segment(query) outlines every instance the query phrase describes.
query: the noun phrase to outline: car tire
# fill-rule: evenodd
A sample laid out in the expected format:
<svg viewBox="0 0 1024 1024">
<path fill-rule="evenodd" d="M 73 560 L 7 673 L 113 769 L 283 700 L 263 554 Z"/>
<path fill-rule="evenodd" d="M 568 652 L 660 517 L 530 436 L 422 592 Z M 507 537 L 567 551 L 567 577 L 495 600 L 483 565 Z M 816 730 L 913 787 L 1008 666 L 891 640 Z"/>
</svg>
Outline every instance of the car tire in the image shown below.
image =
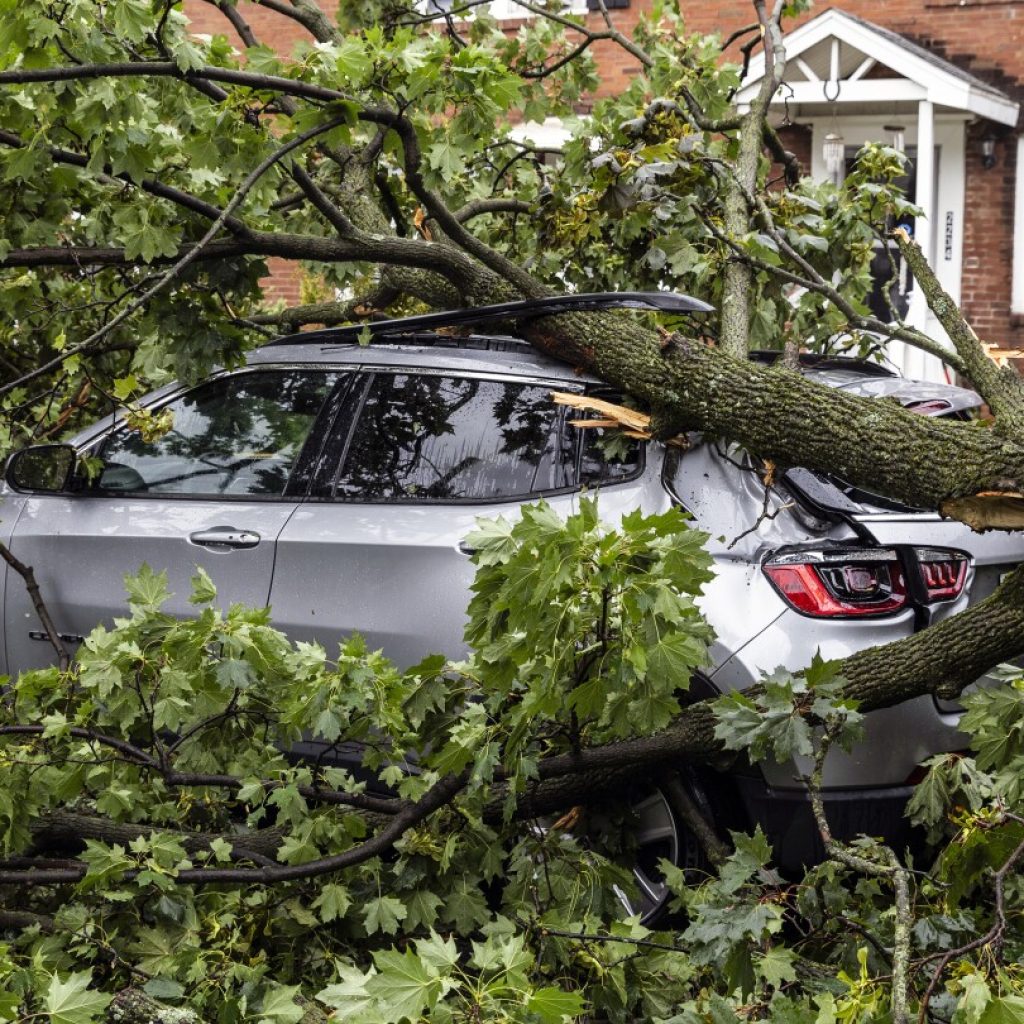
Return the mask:
<svg viewBox="0 0 1024 1024">
<path fill-rule="evenodd" d="M 673 896 L 659 867 L 662 859 L 682 869 L 690 880 L 697 881 L 706 876 L 710 869 L 710 862 L 697 835 L 686 823 L 686 810 L 680 805 L 687 799 L 707 816 L 709 811 L 708 802 L 695 778 L 680 774 L 660 785 L 639 786 L 627 794 L 633 832 L 632 872 L 636 894 L 628 893 L 620 887 L 615 887 L 615 894 L 627 917 L 639 914 L 642 925 L 651 926 L 664 919 Z"/>
</svg>

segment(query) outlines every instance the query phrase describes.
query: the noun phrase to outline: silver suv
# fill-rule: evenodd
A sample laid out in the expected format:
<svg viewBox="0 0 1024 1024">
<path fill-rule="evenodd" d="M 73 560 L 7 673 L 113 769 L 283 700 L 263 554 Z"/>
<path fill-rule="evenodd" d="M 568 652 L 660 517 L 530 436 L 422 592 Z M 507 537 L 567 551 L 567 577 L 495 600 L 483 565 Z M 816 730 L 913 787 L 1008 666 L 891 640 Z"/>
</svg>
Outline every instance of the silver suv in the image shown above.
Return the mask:
<svg viewBox="0 0 1024 1024">
<path fill-rule="evenodd" d="M 459 656 L 473 568 L 463 541 L 479 516 L 515 515 L 521 504 L 543 498 L 563 516 L 575 511 L 581 492 L 598 490 L 601 514 L 613 523 L 634 508 L 652 514 L 680 504 L 710 536 L 717 572 L 701 603 L 716 634 L 713 667 L 690 688 L 697 697 L 749 686 L 775 667 L 803 669 L 817 652 L 830 659 L 908 635 L 983 598 L 1024 554 L 1021 535 L 978 535 L 935 514 L 906 508 L 801 469 L 788 470 L 767 492 L 761 471 L 741 453 L 697 437 L 687 451 L 634 441 L 620 458 L 605 458 L 596 432 L 571 427 L 572 412 L 550 400 L 552 390 L 608 395 L 606 386 L 538 353 L 515 335 L 480 332 L 480 324 L 567 308 L 624 305 L 694 314 L 706 306 L 681 296 L 631 294 L 547 300 L 377 323 L 367 347 L 363 328 L 342 328 L 287 336 L 254 352 L 243 369 L 217 373 L 196 387 L 167 386 L 142 403 L 173 414 L 173 427 L 154 441 L 110 417 L 63 445 L 29 449 L 12 457 L 0 497 L 0 539 L 34 569 L 59 628 L 70 643 L 122 612 L 122 578 L 145 562 L 168 571 L 174 613 L 188 615 L 189 576 L 201 564 L 216 582 L 221 602 L 272 606 L 274 622 L 295 640 L 318 640 L 327 645 L 356 630 L 398 662 L 411 664 L 432 650 Z M 958 707 L 923 698 L 870 716 L 868 738 L 851 756 L 833 755 L 826 780 L 835 832 L 895 833 L 919 763 L 933 753 L 962 747 Z M 814 860 L 818 852 L 797 765 L 768 765 L 721 778 L 690 773 L 688 783 L 722 823 L 766 826 L 783 865 Z M 841 359 L 810 359 L 802 372 L 836 389 L 899 402 L 926 415 L 964 416 L 980 400 L 965 389 L 903 380 L 876 365 Z M 4 591 L 0 670 L 14 673 L 47 663 L 53 657 L 20 580 L 8 570 Z M 638 798 L 638 843 L 650 866 L 663 854 L 683 863 L 698 856 L 667 795 L 652 786 Z M 665 895 L 652 866 L 636 873 L 648 909 Z M 102 459 L 102 470 L 90 485 L 74 477 L 75 454 Z"/>
</svg>

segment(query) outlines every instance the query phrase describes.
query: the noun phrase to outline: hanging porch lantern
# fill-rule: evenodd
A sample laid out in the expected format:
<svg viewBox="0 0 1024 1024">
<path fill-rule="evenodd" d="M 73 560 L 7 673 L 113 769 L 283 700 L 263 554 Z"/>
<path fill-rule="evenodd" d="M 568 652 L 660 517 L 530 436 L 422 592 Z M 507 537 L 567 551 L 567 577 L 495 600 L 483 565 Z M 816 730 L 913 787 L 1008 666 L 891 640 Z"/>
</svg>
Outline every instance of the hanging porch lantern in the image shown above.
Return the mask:
<svg viewBox="0 0 1024 1024">
<path fill-rule="evenodd" d="M 901 153 L 905 153 L 905 129 L 903 125 L 883 125 L 883 131 L 890 133 L 890 144 L 891 148 Z"/>
<path fill-rule="evenodd" d="M 825 135 L 822 152 L 826 168 L 833 180 L 840 180 L 845 169 L 845 147 L 844 138 L 834 130 Z"/>
</svg>

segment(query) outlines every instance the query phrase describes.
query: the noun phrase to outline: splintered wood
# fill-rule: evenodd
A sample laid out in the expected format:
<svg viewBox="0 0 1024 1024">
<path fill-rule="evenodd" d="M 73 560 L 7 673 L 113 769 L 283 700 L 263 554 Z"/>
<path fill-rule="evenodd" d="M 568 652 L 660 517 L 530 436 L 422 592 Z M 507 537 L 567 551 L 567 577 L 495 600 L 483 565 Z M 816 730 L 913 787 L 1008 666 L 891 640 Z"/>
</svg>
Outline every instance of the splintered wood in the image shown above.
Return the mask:
<svg viewBox="0 0 1024 1024">
<path fill-rule="evenodd" d="M 1010 360 L 1015 360 L 1024 359 L 1024 350 L 1020 349 L 1013 349 L 1000 347 L 989 343 L 981 342 L 981 346 L 986 356 L 994 362 L 1001 368 L 1010 365 Z"/>
<path fill-rule="evenodd" d="M 569 424 L 579 429 L 602 428 L 619 430 L 627 437 L 649 440 L 653 437 L 650 428 L 650 416 L 642 412 L 598 398 L 574 393 L 552 392 L 552 398 L 555 403 L 583 411 L 601 414 L 598 418 L 569 420 Z M 685 436 L 680 435 L 665 441 L 666 444 L 682 448 L 689 447 Z"/>
<path fill-rule="evenodd" d="M 940 514 L 965 522 L 973 531 L 982 532 L 990 529 L 1015 530 L 1024 528 L 1024 494 L 1012 491 L 982 491 L 974 495 L 949 499 L 942 503 L 939 508 Z"/>
</svg>

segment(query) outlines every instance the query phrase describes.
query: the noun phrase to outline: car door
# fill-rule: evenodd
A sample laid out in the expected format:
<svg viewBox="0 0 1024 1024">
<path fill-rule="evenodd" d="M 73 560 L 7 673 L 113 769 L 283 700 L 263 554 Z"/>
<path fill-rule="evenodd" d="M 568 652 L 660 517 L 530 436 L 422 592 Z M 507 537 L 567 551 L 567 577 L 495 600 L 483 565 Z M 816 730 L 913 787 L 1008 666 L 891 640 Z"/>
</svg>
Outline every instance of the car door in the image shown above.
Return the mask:
<svg viewBox="0 0 1024 1024">
<path fill-rule="evenodd" d="M 549 395 L 553 388 L 566 390 L 566 383 L 419 369 L 367 371 L 351 389 L 336 416 L 317 460 L 310 499 L 290 518 L 279 538 L 271 601 L 274 621 L 296 639 L 321 641 L 332 654 L 340 638 L 357 631 L 401 665 L 413 664 L 432 651 L 459 656 L 473 567 L 463 541 L 479 516 L 518 516 L 521 503 L 545 497 L 562 516 L 573 510 L 579 476 L 577 436 Z"/>
<path fill-rule="evenodd" d="M 170 399 L 154 411 L 172 419 L 168 430 L 151 436 L 123 424 L 88 450 L 102 460 L 102 470 L 93 483 L 71 494 L 27 494 L 11 540 L 13 554 L 32 566 L 58 629 L 73 640 L 125 611 L 124 575 L 137 572 L 142 564 L 167 572 L 172 597 L 166 609 L 173 614 L 190 615 L 190 578 L 201 565 L 216 583 L 221 606 L 237 602 L 263 607 L 269 597 L 276 539 L 301 498 L 305 485 L 295 485 L 307 437 L 339 375 L 309 368 L 255 369 L 218 377 Z M 5 604 L 5 633 L 10 670 L 19 671 L 50 663 L 53 658 L 24 588 L 8 577 Z"/>
</svg>

